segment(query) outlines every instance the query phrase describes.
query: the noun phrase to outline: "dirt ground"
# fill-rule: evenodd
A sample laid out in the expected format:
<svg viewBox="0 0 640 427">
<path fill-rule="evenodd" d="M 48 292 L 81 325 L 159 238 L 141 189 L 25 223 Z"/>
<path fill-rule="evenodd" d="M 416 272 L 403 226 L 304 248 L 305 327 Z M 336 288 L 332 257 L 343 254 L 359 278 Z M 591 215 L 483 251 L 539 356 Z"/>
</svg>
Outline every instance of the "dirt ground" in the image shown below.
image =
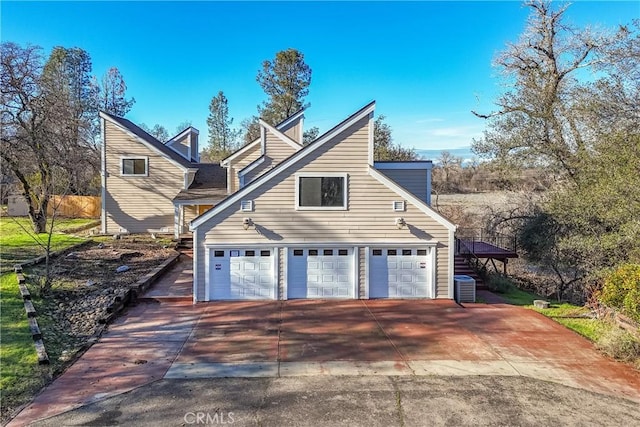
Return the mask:
<svg viewBox="0 0 640 427">
<path fill-rule="evenodd" d="M 99 320 L 107 314 L 107 307 L 113 303 L 115 297 L 123 294 L 144 275 L 159 265 L 176 252 L 165 243 L 148 238 L 130 237 L 125 239 L 117 240 L 102 239 L 98 241 L 92 241 L 72 251 L 55 258 L 51 267 L 53 284 L 51 290 L 42 301 L 40 312 L 53 318 L 51 328 L 67 333 L 78 344 L 95 334 L 99 325 Z M 38 279 L 44 275 L 44 264 L 40 264 L 27 271 L 32 287 L 37 286 Z M 124 266 L 128 267 L 127 271 L 117 272 Z"/>
</svg>

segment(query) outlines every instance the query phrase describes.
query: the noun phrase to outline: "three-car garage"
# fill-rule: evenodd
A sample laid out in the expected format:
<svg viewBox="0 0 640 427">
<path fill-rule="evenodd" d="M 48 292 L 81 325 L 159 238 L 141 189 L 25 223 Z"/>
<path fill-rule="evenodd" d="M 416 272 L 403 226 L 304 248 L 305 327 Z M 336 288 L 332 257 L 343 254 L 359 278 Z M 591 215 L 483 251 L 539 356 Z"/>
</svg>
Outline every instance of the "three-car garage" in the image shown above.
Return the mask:
<svg viewBox="0 0 640 427">
<path fill-rule="evenodd" d="M 385 247 L 369 246 L 365 247 L 351 246 L 291 246 L 287 247 L 220 248 L 208 247 L 208 279 L 206 300 L 246 300 L 303 299 L 412 298 L 434 298 L 435 247 L 401 246 Z"/>
</svg>

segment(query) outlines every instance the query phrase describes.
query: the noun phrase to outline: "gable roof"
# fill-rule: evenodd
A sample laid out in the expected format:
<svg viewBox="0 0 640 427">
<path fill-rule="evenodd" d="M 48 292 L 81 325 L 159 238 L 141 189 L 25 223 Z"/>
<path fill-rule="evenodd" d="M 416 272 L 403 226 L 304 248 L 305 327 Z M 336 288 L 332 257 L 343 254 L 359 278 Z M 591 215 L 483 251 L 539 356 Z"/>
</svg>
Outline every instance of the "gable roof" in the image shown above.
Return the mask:
<svg viewBox="0 0 640 427">
<path fill-rule="evenodd" d="M 188 202 L 199 201 L 208 204 L 214 204 L 223 199 L 227 196 L 226 189 L 226 171 L 217 163 L 200 163 L 194 165 L 198 169 L 191 184 L 188 189 L 183 189 L 173 198 L 173 202 L 179 204 Z"/>
<path fill-rule="evenodd" d="M 246 194 L 266 182 L 279 173 L 282 169 L 286 169 L 322 146 L 334 137 L 354 124 L 363 118 L 372 114 L 375 108 L 375 101 L 371 102 L 325 133 L 312 142 L 279 163 L 272 169 L 259 177 L 241 189 L 231 195 L 214 207 L 195 219 L 190 224 L 190 229 L 193 230 L 206 221 L 218 213 L 240 200 Z"/>
<path fill-rule="evenodd" d="M 375 101 L 374 100 L 312 142 L 281 162 L 275 167 L 230 196 L 223 200 L 217 205 L 192 221 L 189 229 L 194 230 L 209 219 L 240 200 L 245 195 L 263 184 L 279 173 L 305 157 L 360 120 L 373 112 L 375 108 Z M 451 231 L 455 231 L 457 227 L 447 219 L 435 211 L 424 202 L 415 196 L 391 179 L 370 165 L 367 170 L 372 177 L 411 203 L 423 213 Z M 422 167 L 429 162 L 423 162 Z"/>
<path fill-rule="evenodd" d="M 245 145 L 234 152 L 225 158 L 221 160 L 220 164 L 223 165 L 227 164 L 229 160 L 230 160 L 245 152 L 257 144 L 261 143 L 261 136 L 253 141 Z M 304 112 L 307 108 L 302 108 L 297 111 L 279 123 L 274 127 L 278 130 L 286 126 L 295 120 L 297 120 Z"/>
<path fill-rule="evenodd" d="M 164 144 L 135 124 L 127 119 L 120 117 L 101 111 L 99 114 L 101 118 L 109 121 L 122 129 L 131 136 L 149 148 L 157 152 L 178 166 L 186 169 L 195 167 L 195 164 L 194 164 L 172 149 Z"/>
</svg>

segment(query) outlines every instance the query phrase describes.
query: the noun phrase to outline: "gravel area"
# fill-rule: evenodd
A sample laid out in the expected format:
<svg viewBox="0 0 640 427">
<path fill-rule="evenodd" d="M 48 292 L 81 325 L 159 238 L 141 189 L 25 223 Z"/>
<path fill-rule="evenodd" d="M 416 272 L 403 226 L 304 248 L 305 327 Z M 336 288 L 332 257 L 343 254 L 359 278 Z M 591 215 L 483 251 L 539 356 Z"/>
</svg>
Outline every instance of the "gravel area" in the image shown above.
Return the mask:
<svg viewBox="0 0 640 427">
<path fill-rule="evenodd" d="M 174 254 L 175 250 L 169 246 L 150 239 L 127 239 L 90 243 L 56 258 L 52 261 L 53 283 L 52 289 L 37 308 L 47 347 L 60 344 L 64 349 L 59 357 L 63 361 L 72 356 L 74 348 L 79 347 L 98 332 L 101 326 L 100 320 L 108 315 L 108 309 L 117 297 L 123 298 L 130 286 Z M 37 275 L 44 276 L 44 264 L 30 268 L 31 283 L 37 282 Z M 128 267 L 127 271 L 117 272 L 124 266 Z M 47 334 L 50 338 L 47 343 Z"/>
</svg>

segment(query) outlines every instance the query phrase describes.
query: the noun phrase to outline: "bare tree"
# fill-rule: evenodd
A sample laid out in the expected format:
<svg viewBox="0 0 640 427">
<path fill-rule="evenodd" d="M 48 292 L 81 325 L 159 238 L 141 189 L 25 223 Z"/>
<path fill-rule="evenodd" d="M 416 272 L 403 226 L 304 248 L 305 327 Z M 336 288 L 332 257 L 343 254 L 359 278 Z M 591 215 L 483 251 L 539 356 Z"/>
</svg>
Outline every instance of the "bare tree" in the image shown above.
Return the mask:
<svg viewBox="0 0 640 427">
<path fill-rule="evenodd" d="M 33 46 L 21 47 L 14 43 L 2 43 L 1 48 L 0 92 L 2 97 L 1 104 L 0 155 L 3 170 L 9 169 L 22 186 L 22 192 L 28 207 L 28 211 L 35 233 L 45 232 L 47 209 L 53 185 L 54 166 L 50 163 L 51 158 L 50 147 L 48 143 L 49 132 L 47 127 L 40 84 L 42 65 L 41 48 Z"/>
<path fill-rule="evenodd" d="M 532 10 L 525 29 L 518 42 L 508 44 L 507 48 L 497 57 L 495 64 L 504 76 L 507 89 L 496 101 L 499 110 L 487 114 L 472 112 L 477 116 L 488 120 L 488 129 L 485 133 L 484 138 L 473 143 L 474 150 L 477 154 L 495 157 L 504 162 L 530 166 L 546 166 L 551 170 L 556 170 L 571 177 L 575 176 L 579 161 L 580 153 L 587 149 L 588 142 L 585 138 L 584 127 L 575 107 L 575 96 L 579 89 L 577 74 L 583 69 L 591 69 L 601 62 L 603 49 L 612 43 L 612 39 L 585 29 L 580 30 L 567 25 L 563 20 L 567 5 L 555 9 L 548 0 L 531 0 L 524 3 Z"/>
</svg>

